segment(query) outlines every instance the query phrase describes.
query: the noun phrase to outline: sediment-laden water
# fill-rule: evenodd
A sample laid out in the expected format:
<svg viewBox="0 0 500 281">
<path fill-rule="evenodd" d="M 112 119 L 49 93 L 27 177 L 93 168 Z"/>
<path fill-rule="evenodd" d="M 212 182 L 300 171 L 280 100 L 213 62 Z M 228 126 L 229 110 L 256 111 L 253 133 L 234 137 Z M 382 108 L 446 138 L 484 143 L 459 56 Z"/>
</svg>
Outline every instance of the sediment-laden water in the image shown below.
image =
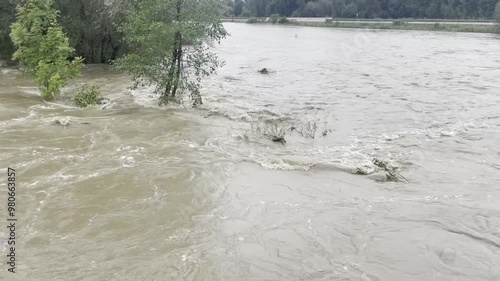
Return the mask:
<svg viewBox="0 0 500 281">
<path fill-rule="evenodd" d="M 226 23 L 230 35 L 216 50 L 226 64 L 217 75 L 204 80 L 205 105 L 195 111 L 179 106 L 160 108 L 148 89 L 129 91 L 130 78 L 105 66 L 87 65 L 80 81 L 98 84 L 110 102 L 104 107 L 78 109 L 71 102 L 72 86 L 55 102 L 42 102 L 35 86 L 12 69 L 0 69 L 0 167 L 18 170 L 17 274 L 10 274 L 2 265 L 1 280 L 296 280 L 465 281 L 500 280 L 500 37 L 490 35 L 403 31 L 373 31 L 251 25 Z M 373 163 L 373 157 L 392 164 L 407 181 L 389 182 Z M 286 135 L 286 145 L 271 141 L 262 131 L 294 127 Z M 6 224 L 6 176 L 3 172 L 0 214 Z M 2 226 L 0 251 L 5 260 L 7 231 Z M 307 137 L 307 127 L 316 124 L 315 138 Z M 256 71 L 265 67 L 271 71 L 267 76 Z M 369 175 L 357 175 L 359 167 Z"/>
</svg>

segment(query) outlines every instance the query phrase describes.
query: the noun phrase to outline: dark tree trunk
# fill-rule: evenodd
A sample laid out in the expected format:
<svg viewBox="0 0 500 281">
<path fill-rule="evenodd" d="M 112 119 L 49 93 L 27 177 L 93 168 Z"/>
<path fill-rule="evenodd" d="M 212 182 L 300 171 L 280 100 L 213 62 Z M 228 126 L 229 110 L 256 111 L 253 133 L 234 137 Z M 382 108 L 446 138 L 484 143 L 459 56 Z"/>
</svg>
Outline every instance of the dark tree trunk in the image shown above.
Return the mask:
<svg viewBox="0 0 500 281">
<path fill-rule="evenodd" d="M 175 32 L 175 37 L 174 46 L 172 52 L 172 58 L 170 62 L 169 72 L 168 74 L 169 80 L 167 83 L 165 90 L 163 94 L 163 98 L 166 102 L 170 98 L 175 98 L 176 93 L 180 82 L 181 71 L 182 61 L 182 36 L 180 31 Z M 176 19 L 179 23 L 182 1 L 182 0 L 177 0 L 176 11 Z"/>
<path fill-rule="evenodd" d="M 178 31 L 176 38 L 176 56 L 175 61 L 176 59 L 176 64 L 175 83 L 172 92 L 172 97 L 175 97 L 179 83 L 180 83 L 181 68 L 182 56 L 182 35 Z"/>
</svg>

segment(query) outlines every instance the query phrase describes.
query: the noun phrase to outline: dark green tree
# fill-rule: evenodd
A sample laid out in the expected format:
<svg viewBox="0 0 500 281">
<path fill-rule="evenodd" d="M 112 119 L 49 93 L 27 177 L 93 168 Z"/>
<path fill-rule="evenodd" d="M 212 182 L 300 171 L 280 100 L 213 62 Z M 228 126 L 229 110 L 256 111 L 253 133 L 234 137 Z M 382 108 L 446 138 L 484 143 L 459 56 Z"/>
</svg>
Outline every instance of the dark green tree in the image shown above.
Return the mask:
<svg viewBox="0 0 500 281">
<path fill-rule="evenodd" d="M 499 1 L 496 6 L 496 8 L 494 12 L 494 18 L 497 22 L 498 23 L 500 24 L 500 1 Z"/>
<path fill-rule="evenodd" d="M 15 20 L 16 10 L 16 6 L 19 0 L 1 0 L 0 3 L 0 59 L 10 60 L 12 55 L 14 51 L 14 47 L 10 38 L 10 26 Z"/>
<path fill-rule="evenodd" d="M 35 81 L 40 87 L 42 91 L 41 96 L 45 99 L 52 99 L 58 95 L 68 79 L 79 75 L 82 62 L 82 58 L 77 58 L 69 62 L 68 57 L 75 51 L 69 46 L 69 41 L 58 21 L 58 11 L 54 9 L 52 0 L 26 0 L 23 4 L 18 6 L 17 11 L 17 21 L 11 26 L 11 37 L 16 49 L 13 58 L 25 66 L 25 72 L 29 75 L 34 77 Z"/>
<path fill-rule="evenodd" d="M 155 91 L 160 97 L 160 104 L 166 104 L 172 101 L 179 100 L 180 93 L 189 92 L 194 107 L 201 104 L 200 83 L 202 77 L 212 74 L 221 65 L 216 56 L 210 51 L 210 42 L 219 41 L 225 37 L 226 33 L 220 20 L 222 15 L 227 7 L 225 1 L 217 0 L 150 0 L 148 1 L 137 1 L 130 6 L 126 15 L 126 19 L 120 28 L 129 47 L 128 55 L 116 61 L 117 68 L 130 72 L 133 76 L 136 87 L 140 85 L 152 85 L 156 87 Z"/>
<path fill-rule="evenodd" d="M 242 0 L 235 0 L 233 6 L 233 15 L 236 16 L 240 16 L 240 15 L 242 12 L 243 6 L 244 4 Z"/>
</svg>

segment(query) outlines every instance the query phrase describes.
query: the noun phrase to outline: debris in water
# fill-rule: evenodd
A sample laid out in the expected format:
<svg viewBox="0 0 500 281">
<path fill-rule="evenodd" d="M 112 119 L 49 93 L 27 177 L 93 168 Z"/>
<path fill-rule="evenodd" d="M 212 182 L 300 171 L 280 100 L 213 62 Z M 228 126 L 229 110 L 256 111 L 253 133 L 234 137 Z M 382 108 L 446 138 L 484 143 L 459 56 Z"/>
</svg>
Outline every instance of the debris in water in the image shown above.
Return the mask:
<svg viewBox="0 0 500 281">
<path fill-rule="evenodd" d="M 269 74 L 269 70 L 268 72 L 267 68 L 264 68 L 258 71 L 260 74 Z"/>
<path fill-rule="evenodd" d="M 63 126 L 64 127 L 68 127 L 66 126 L 70 125 L 70 118 L 68 117 L 66 118 L 56 119 L 54 122 L 54 124 Z"/>
<path fill-rule="evenodd" d="M 283 144 L 284 146 L 286 143 L 286 141 L 284 137 L 273 136 L 271 139 L 273 142 L 279 142 Z"/>
<path fill-rule="evenodd" d="M 53 124 L 58 125 L 65 127 L 66 127 L 73 124 L 79 124 L 88 125 L 92 123 L 88 122 L 75 122 L 73 121 L 68 117 L 65 118 L 55 119 L 53 123 Z"/>
<path fill-rule="evenodd" d="M 360 175 L 368 175 L 368 172 L 367 171 L 362 169 L 358 167 L 359 168 L 356 168 L 355 174 Z"/>
<path fill-rule="evenodd" d="M 409 183 L 409 181 L 403 176 L 399 173 L 397 167 L 390 166 L 388 162 L 386 161 L 382 161 L 376 158 L 373 158 L 372 163 L 373 161 L 374 165 L 382 169 L 386 174 L 387 181 L 400 182 L 404 182 Z"/>
</svg>

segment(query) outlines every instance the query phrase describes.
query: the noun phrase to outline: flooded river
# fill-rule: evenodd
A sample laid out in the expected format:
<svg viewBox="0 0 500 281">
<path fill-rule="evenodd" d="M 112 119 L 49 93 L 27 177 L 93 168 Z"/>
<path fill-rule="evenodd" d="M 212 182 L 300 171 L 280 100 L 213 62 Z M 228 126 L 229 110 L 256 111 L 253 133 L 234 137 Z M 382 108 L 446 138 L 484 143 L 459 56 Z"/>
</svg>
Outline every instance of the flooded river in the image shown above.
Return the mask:
<svg viewBox="0 0 500 281">
<path fill-rule="evenodd" d="M 86 65 L 82 81 L 98 84 L 110 102 L 104 107 L 80 109 L 73 106 L 70 86 L 55 102 L 42 102 L 32 82 L 10 70 L 0 70 L 0 167 L 17 169 L 17 274 L 5 271 L 7 228 L 0 228 L 1 280 L 60 281 L 73 280 L 330 280 L 375 281 L 500 281 L 500 37 L 492 35 L 405 31 L 373 31 L 251 25 L 226 23 L 230 35 L 216 50 L 226 64 L 217 75 L 204 80 L 205 105 L 195 110 L 178 107 L 159 108 L 149 89 L 129 90 L 130 78 L 105 66 Z M 405 180 L 393 183 L 372 163 L 373 157 L 391 164 Z M 287 127 L 286 144 L 271 141 L 263 132 Z M 0 218 L 6 226 L 6 177 L 3 171 Z M 264 67 L 271 71 L 267 76 L 256 71 Z M 360 169 L 368 175 L 356 174 Z"/>
</svg>

